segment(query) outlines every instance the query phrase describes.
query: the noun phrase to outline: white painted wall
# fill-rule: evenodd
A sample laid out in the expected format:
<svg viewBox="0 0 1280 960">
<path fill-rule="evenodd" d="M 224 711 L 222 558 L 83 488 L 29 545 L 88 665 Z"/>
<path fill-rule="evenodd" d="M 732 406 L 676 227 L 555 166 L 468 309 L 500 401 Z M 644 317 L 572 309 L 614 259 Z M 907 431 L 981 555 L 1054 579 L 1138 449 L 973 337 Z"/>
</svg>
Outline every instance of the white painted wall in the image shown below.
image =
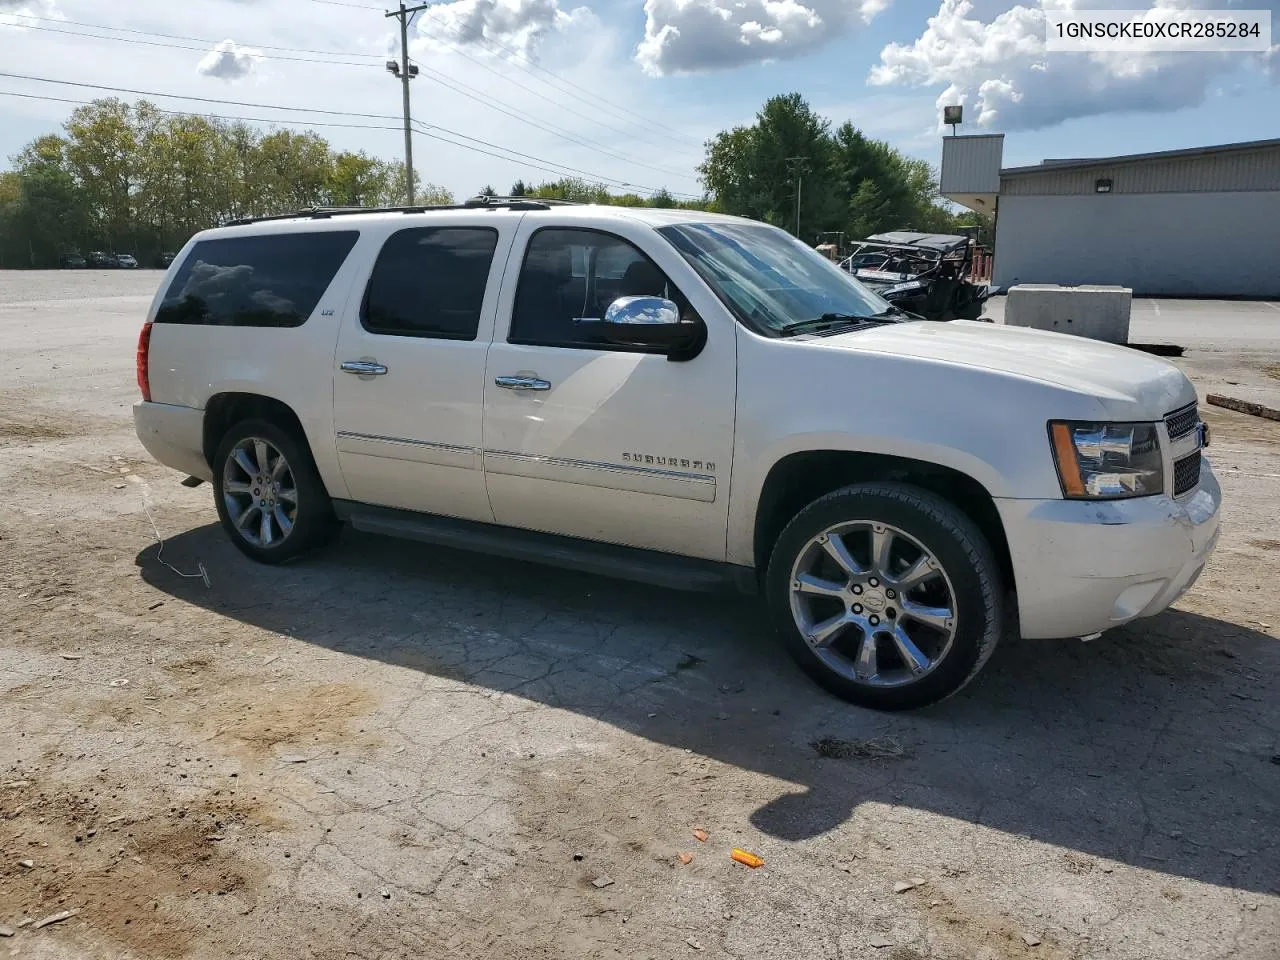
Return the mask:
<svg viewBox="0 0 1280 960">
<path fill-rule="evenodd" d="M 993 283 L 1004 288 L 1016 283 L 1105 284 L 1130 287 L 1136 295 L 1260 296 L 1280 299 L 1280 191 L 1258 192 L 1174 193 L 1040 196 L 1001 196 L 999 201 Z"/>
</svg>

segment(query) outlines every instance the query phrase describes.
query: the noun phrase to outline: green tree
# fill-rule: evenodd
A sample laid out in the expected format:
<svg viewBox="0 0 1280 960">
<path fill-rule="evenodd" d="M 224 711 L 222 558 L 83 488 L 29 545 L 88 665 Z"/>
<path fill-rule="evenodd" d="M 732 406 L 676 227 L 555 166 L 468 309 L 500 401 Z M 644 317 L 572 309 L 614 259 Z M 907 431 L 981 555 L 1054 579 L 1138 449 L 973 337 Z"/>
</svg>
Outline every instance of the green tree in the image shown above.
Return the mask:
<svg viewBox="0 0 1280 960">
<path fill-rule="evenodd" d="M 833 191 L 832 163 L 834 147 L 827 120 L 816 114 L 798 93 L 771 97 L 763 106 L 752 126 L 734 128 L 719 134 L 708 142 L 706 158 L 698 170 L 711 196 L 724 211 L 758 219 L 795 230 L 797 191 L 800 203 L 800 237 L 831 228 L 842 219 L 841 203 Z"/>
<path fill-rule="evenodd" d="M 67 137 L 66 157 L 68 168 L 82 189 L 82 200 L 91 223 L 92 241 L 114 250 L 128 250 L 137 238 L 136 195 L 139 184 L 139 118 L 133 106 L 112 98 L 76 108 L 65 126 Z"/>
<path fill-rule="evenodd" d="M 397 167 L 361 152 L 355 153 L 345 152 L 334 154 L 330 157 L 325 186 L 325 204 L 333 206 L 362 206 L 377 207 L 390 205 L 395 194 L 394 180 L 401 173 Z"/>
<path fill-rule="evenodd" d="M 261 161 L 259 191 L 268 209 L 276 211 L 301 210 L 323 205 L 330 168 L 330 152 L 327 142 L 314 132 L 298 133 L 281 130 L 263 137 L 259 144 Z"/>
<path fill-rule="evenodd" d="M 451 205 L 456 202 L 452 192 L 441 186 L 423 180 L 419 177 L 415 181 L 415 191 L 417 195 L 417 203 L 425 205 Z"/>
<path fill-rule="evenodd" d="M 54 267 L 61 253 L 75 250 L 91 230 L 82 189 L 71 172 L 67 158 L 69 143 L 61 137 L 50 135 L 35 140 L 15 158 L 17 170 L 4 176 L 0 207 L 0 226 L 3 230 L 4 245 L 3 262 L 8 266 Z"/>
<path fill-rule="evenodd" d="M 891 229 L 914 229 L 939 232 L 955 229 L 955 216 L 940 204 L 935 173 L 926 162 L 905 156 L 885 142 L 869 138 L 847 121 L 832 131 L 828 121 L 815 113 L 799 94 L 789 94 L 768 99 L 752 124 L 724 131 L 709 140 L 699 174 L 710 195 L 706 207 L 770 222 L 795 231 L 797 176 L 801 169 L 799 236 L 809 242 L 825 231 L 841 231 L 854 238 Z"/>
</svg>

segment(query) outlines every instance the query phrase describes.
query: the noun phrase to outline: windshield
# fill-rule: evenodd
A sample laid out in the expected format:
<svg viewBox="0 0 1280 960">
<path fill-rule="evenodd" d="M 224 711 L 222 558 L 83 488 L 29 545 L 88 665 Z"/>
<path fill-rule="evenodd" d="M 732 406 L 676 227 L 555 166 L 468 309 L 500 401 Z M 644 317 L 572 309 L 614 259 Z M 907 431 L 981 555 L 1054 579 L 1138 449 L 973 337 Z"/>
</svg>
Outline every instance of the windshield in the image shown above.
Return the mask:
<svg viewBox="0 0 1280 960">
<path fill-rule="evenodd" d="M 658 232 L 671 242 L 742 320 L 762 333 L 779 334 L 795 324 L 828 316 L 867 317 L 878 316 L 890 310 L 892 306 L 826 258 L 778 228 L 762 224 L 742 223 L 687 223 L 660 228 Z"/>
</svg>

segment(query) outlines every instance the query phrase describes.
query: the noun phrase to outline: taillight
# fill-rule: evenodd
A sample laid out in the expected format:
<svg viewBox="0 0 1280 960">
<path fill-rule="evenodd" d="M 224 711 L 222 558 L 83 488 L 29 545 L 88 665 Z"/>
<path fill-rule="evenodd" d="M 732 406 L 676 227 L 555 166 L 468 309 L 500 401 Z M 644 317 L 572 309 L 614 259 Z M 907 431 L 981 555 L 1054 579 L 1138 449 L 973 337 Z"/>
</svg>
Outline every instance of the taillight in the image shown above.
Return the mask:
<svg viewBox="0 0 1280 960">
<path fill-rule="evenodd" d="M 152 327 L 152 323 L 146 322 L 142 328 L 139 335 L 136 356 L 136 363 L 137 381 L 143 400 L 147 402 L 151 402 L 151 394 L 149 380 L 149 350 Z"/>
</svg>

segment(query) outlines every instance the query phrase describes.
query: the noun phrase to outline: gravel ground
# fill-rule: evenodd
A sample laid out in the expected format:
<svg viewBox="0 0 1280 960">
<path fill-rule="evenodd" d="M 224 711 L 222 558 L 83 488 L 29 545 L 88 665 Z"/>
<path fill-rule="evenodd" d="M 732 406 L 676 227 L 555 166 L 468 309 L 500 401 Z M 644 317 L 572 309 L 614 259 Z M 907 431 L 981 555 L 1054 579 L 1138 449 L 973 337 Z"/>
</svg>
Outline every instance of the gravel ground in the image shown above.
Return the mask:
<svg viewBox="0 0 1280 960">
<path fill-rule="evenodd" d="M 133 347 L 157 272 L 0 273 L 0 731 L 0 928 L 0 953 L 32 958 L 755 957 L 901 960 L 1031 958 L 1275 960 L 1280 923 L 1280 425 L 1212 408 L 1213 456 L 1229 502 L 1223 539 L 1203 577 L 1176 609 L 1087 643 L 1008 642 L 965 693 L 925 712 L 888 716 L 855 709 L 825 696 L 789 665 L 752 601 L 687 595 L 349 533 L 324 554 L 280 570 L 250 565 L 219 534 L 208 486 L 190 490 L 147 457 L 132 433 Z M 734 846 L 763 856 L 757 871 L 729 859 Z M 1239 380 L 1266 375 L 1239 362 Z"/>
</svg>

